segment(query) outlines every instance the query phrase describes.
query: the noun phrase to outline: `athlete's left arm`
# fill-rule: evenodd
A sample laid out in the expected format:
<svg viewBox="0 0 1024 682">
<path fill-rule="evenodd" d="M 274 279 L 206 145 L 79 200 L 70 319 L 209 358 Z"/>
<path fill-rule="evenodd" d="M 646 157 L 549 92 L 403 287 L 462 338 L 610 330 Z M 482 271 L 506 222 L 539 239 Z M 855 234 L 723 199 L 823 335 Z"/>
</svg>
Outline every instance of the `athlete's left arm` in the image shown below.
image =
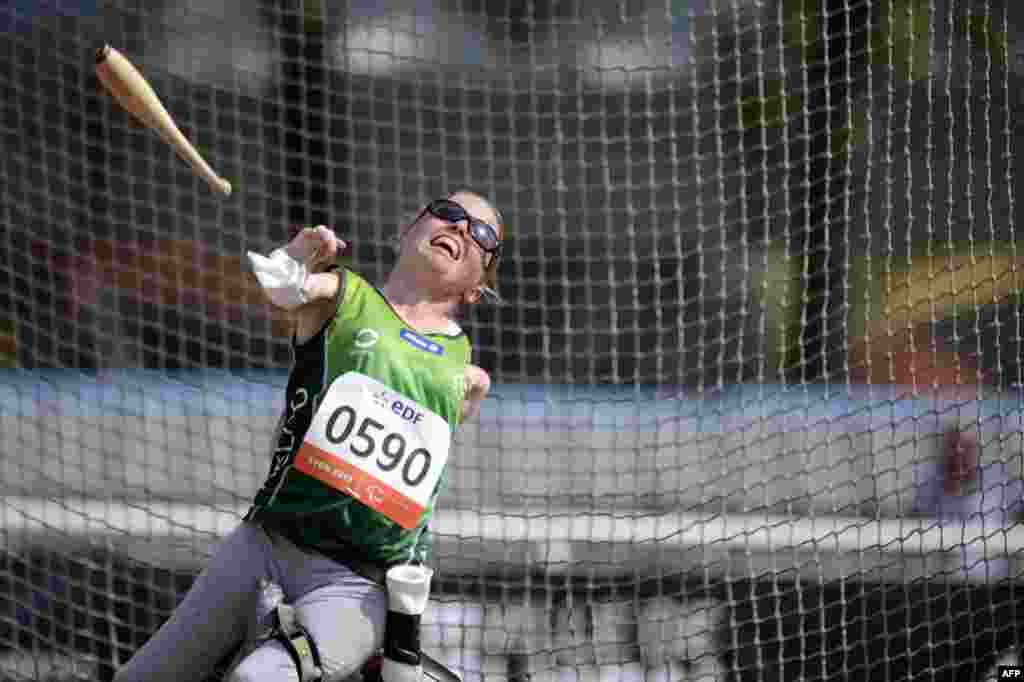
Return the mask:
<svg viewBox="0 0 1024 682">
<path fill-rule="evenodd" d="M 465 371 L 466 381 L 466 390 L 463 404 L 462 423 L 466 422 L 476 417 L 479 412 L 481 403 L 485 399 L 491 388 L 491 381 L 487 372 L 478 366 L 468 365 Z"/>
</svg>

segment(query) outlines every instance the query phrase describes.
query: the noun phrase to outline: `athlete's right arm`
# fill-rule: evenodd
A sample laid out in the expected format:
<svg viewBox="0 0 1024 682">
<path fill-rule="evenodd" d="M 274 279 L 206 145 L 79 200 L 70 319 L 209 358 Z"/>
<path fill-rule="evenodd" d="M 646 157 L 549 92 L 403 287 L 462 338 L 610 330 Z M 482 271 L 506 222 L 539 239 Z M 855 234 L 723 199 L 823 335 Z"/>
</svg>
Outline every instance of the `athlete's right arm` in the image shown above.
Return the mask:
<svg viewBox="0 0 1024 682">
<path fill-rule="evenodd" d="M 336 309 L 338 297 L 342 294 L 344 286 L 344 271 L 336 268 L 328 270 L 336 263 L 336 257 L 344 251 L 347 245 L 328 228 L 321 226 L 303 229 L 286 245 L 280 248 L 277 262 L 285 264 L 275 271 L 272 266 L 270 271 L 277 275 L 276 279 L 260 282 L 273 288 L 267 290 L 271 303 L 291 312 L 296 323 L 295 340 L 300 345 L 314 336 L 330 319 Z M 251 259 L 271 262 L 266 259 L 250 254 Z"/>
<path fill-rule="evenodd" d="M 347 244 L 336 236 L 332 230 L 322 225 L 301 230 L 285 248 L 291 257 L 306 264 L 309 272 L 303 287 L 305 302 L 292 312 L 296 323 L 295 342 L 301 345 L 317 334 L 331 318 L 336 310 L 338 297 L 342 294 L 344 285 L 344 271 L 339 269 L 326 270 L 336 263 L 336 259 L 345 249 Z"/>
</svg>

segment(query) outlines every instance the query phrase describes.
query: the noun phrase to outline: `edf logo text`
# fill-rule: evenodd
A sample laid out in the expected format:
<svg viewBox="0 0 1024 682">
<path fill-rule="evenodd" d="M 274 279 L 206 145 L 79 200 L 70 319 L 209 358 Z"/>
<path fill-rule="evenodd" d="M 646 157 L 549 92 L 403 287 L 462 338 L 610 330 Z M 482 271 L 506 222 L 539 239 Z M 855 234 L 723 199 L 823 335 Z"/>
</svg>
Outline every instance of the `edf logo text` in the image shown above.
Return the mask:
<svg viewBox="0 0 1024 682">
<path fill-rule="evenodd" d="M 403 419 L 414 424 L 418 424 L 423 419 L 423 413 L 412 406 L 406 404 L 399 400 L 395 400 L 391 405 L 391 409 L 393 413 L 399 416 Z"/>
</svg>

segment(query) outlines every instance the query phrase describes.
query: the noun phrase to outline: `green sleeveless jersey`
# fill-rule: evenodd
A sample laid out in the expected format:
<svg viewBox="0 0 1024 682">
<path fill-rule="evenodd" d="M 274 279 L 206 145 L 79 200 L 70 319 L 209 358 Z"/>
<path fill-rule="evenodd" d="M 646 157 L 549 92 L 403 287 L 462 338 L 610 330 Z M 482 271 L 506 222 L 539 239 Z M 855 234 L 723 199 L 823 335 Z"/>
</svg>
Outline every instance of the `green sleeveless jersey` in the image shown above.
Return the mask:
<svg viewBox="0 0 1024 682">
<path fill-rule="evenodd" d="M 270 472 L 247 517 L 269 521 L 286 520 L 293 540 L 333 556 L 346 556 L 383 565 L 410 560 L 426 561 L 429 550 L 426 532 L 436 498 L 447 477 L 443 471 L 417 526 L 407 530 L 350 495 L 329 486 L 295 468 L 295 459 L 320 402 L 335 379 L 354 371 L 380 383 L 440 416 L 453 432 L 461 417 L 465 389 L 464 376 L 472 354 L 468 340 L 455 324 L 451 335 L 418 333 L 405 324 L 377 289 L 356 273 L 345 270 L 343 295 L 333 319 L 312 339 L 294 348 L 295 360 L 286 389 L 286 403 L 275 434 Z"/>
</svg>

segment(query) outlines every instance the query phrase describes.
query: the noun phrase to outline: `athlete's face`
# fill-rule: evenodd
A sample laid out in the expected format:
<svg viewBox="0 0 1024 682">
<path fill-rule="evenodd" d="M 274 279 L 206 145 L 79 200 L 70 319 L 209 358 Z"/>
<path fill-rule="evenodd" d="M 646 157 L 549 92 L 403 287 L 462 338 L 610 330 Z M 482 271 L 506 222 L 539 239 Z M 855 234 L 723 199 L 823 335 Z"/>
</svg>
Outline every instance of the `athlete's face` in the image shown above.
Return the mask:
<svg viewBox="0 0 1024 682">
<path fill-rule="evenodd" d="M 424 209 L 402 237 L 401 250 L 403 256 L 411 256 L 430 276 L 447 296 L 453 294 L 468 296 L 470 302 L 477 300 L 487 265 L 494 256 L 486 252 L 471 235 L 469 220 L 448 221 Z M 472 193 L 455 193 L 446 198 L 460 206 L 473 218 L 493 225 L 500 231 L 497 215 L 487 202 Z"/>
</svg>

